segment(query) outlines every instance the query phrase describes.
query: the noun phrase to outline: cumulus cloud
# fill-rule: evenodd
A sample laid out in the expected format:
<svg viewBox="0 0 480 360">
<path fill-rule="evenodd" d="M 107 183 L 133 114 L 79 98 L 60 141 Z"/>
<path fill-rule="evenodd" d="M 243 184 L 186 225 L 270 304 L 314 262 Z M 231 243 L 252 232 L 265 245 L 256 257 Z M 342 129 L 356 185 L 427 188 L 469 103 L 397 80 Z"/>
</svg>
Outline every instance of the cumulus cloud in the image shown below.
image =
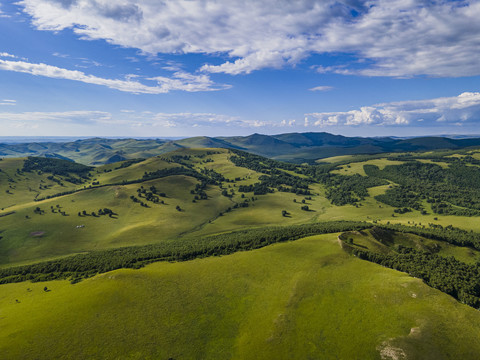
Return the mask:
<svg viewBox="0 0 480 360">
<path fill-rule="evenodd" d="M 205 64 L 201 69 L 206 72 L 236 74 L 248 73 L 263 68 L 277 68 L 298 63 L 312 54 L 348 54 L 361 61 L 347 62 L 332 66 L 319 63 L 318 71 L 374 76 L 406 77 L 419 75 L 440 76 L 471 76 L 480 74 L 480 64 L 477 60 L 480 54 L 480 2 L 476 0 L 441 1 L 387 0 L 266 0 L 226 1 L 204 0 L 191 1 L 183 0 L 121 0 L 113 2 L 108 0 L 23 0 L 18 2 L 31 17 L 34 25 L 41 30 L 58 31 L 69 28 L 83 39 L 102 39 L 120 46 L 139 49 L 146 54 L 158 54 L 199 53 L 226 56 L 226 61 L 220 64 Z"/>
<path fill-rule="evenodd" d="M 439 124 L 440 123 L 459 124 L 480 122 L 480 93 L 476 92 L 466 92 L 454 97 L 445 97 L 426 100 L 407 101 L 386 103 L 362 107 L 358 110 L 354 110 L 343 112 L 334 112 L 312 113 L 306 114 L 306 122 L 311 121 L 315 126 L 350 125 L 403 125 L 419 123 Z"/>
<path fill-rule="evenodd" d="M 127 76 L 126 80 L 118 79 L 108 79 L 86 74 L 84 72 L 76 70 L 70 70 L 50 65 L 41 63 L 36 64 L 23 61 L 18 61 L 4 60 L 0 59 L 0 69 L 17 72 L 27 73 L 33 75 L 61 79 L 66 79 L 91 84 L 99 85 L 125 92 L 135 93 L 154 94 L 168 93 L 169 91 L 180 90 L 190 92 L 219 90 L 229 88 L 229 85 L 217 85 L 206 74 L 195 75 L 180 71 L 173 73 L 171 78 L 159 76 L 147 79 L 157 82 L 156 86 L 146 85 L 138 81 L 132 81 L 131 79 L 137 77 L 137 75 Z"/>
</svg>

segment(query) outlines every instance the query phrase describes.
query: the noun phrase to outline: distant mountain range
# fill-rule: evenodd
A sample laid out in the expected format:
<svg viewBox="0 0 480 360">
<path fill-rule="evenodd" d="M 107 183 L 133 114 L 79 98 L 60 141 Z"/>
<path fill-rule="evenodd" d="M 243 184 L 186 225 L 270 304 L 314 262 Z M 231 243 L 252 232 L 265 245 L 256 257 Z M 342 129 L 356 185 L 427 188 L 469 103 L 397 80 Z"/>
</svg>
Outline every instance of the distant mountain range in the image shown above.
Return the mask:
<svg viewBox="0 0 480 360">
<path fill-rule="evenodd" d="M 340 155 L 371 154 L 387 152 L 423 151 L 442 149 L 457 149 L 475 146 L 480 146 L 480 137 L 462 137 L 458 136 L 446 137 L 441 136 L 405 138 L 389 137 L 348 137 L 321 132 L 308 132 L 304 133 L 291 133 L 272 135 L 253 134 L 248 136 L 218 137 L 208 137 L 204 136 L 179 139 L 131 139 L 91 138 L 62 142 L 52 141 L 42 142 L 38 141 L 25 143 L 0 143 L 0 157 L 42 156 L 73 160 L 84 164 L 97 165 L 110 163 L 133 158 L 145 158 L 155 156 L 182 148 L 233 148 L 280 160 L 299 163 L 304 162 L 312 162 L 319 159 Z"/>
</svg>

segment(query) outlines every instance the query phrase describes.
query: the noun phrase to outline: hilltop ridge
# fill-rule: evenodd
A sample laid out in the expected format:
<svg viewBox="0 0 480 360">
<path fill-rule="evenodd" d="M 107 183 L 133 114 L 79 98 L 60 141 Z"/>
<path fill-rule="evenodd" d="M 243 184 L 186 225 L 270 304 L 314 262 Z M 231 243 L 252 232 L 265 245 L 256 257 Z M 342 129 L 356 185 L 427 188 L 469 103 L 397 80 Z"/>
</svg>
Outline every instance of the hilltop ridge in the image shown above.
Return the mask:
<svg viewBox="0 0 480 360">
<path fill-rule="evenodd" d="M 134 158 L 146 158 L 167 153 L 182 148 L 229 148 L 247 151 L 255 154 L 293 163 L 312 163 L 317 160 L 333 156 L 363 154 L 376 154 L 388 152 L 425 151 L 443 149 L 459 149 L 475 146 L 480 146 L 480 138 L 453 138 L 436 136 L 418 137 L 403 139 L 392 137 L 349 137 L 322 132 L 306 132 L 304 133 L 288 133 L 273 135 L 265 135 L 256 133 L 246 136 L 215 137 L 199 136 L 181 139 L 138 139 L 128 138 L 116 139 L 95 137 L 68 142 L 38 142 L 14 144 L 8 143 L 0 143 L 0 157 L 13 157 L 40 156 L 67 159 L 89 165 L 101 165 Z"/>
</svg>

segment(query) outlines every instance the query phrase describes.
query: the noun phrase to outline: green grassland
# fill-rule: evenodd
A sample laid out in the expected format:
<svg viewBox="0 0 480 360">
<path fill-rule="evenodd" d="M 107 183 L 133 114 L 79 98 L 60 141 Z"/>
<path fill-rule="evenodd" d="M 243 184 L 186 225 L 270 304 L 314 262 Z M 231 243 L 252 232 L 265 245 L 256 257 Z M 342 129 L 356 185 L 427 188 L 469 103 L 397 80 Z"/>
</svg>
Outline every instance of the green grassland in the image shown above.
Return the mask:
<svg viewBox="0 0 480 360">
<path fill-rule="evenodd" d="M 385 158 L 380 158 L 382 159 L 377 159 L 359 162 L 354 162 L 350 164 L 340 166 L 338 170 L 333 170 L 332 173 L 347 175 L 360 174 L 358 175 L 366 176 L 364 169 L 364 165 L 375 165 L 382 169 L 388 165 L 398 165 L 404 163 L 400 161 L 395 161 L 389 160 Z"/>
<path fill-rule="evenodd" d="M 353 258 L 341 250 L 333 233 L 217 258 L 209 258 L 180 263 L 156 263 L 139 270 L 118 270 L 71 285 L 63 280 L 35 284 L 25 283 L 3 285 L 0 294 L 1 321 L 0 334 L 0 353 L 7 359 L 95 358 L 100 359 L 314 359 L 392 359 L 387 354 L 396 354 L 398 358 L 444 359 L 453 358 L 474 359 L 480 352 L 478 340 L 480 333 L 478 312 L 404 274 Z"/>
<path fill-rule="evenodd" d="M 405 274 L 353 257 L 342 250 L 336 234 L 327 234 L 235 254 L 176 263 L 153 263 L 139 270 L 115 270 L 73 284 L 62 280 L 37 283 L 0 284 L 0 358 L 14 359 L 87 358 L 110 359 L 329 359 L 478 358 L 479 315 L 477 311 Z M 351 220 L 382 224 L 401 224 L 423 228 L 433 224 L 480 232 L 478 216 L 463 216 L 434 213 L 426 197 L 420 199 L 421 208 L 402 213 L 375 198 L 400 185 L 393 180 L 366 189 L 367 196 L 359 196 L 347 180 L 357 177 L 360 184 L 367 176 L 364 165 L 376 165 L 379 170 L 412 162 L 449 169 L 453 160 L 466 163 L 472 151 L 440 151 L 417 154 L 396 154 L 344 156 L 327 159 L 315 167 L 251 160 L 237 167 L 230 157 L 244 155 L 225 149 L 205 149 L 200 147 L 209 138 L 197 138 L 186 147 L 151 158 L 140 148 L 136 150 L 136 161 L 125 161 L 93 167 L 82 183 L 70 183 L 67 176 L 38 171 L 21 171 L 25 158 L 0 160 L 0 268 L 33 263 L 91 251 L 175 241 L 180 243 L 205 236 L 252 228 L 306 224 L 338 220 Z M 480 253 L 470 248 L 409 234 L 393 239 L 396 244 L 420 250 L 435 249 L 435 254 L 475 265 L 480 259 Z M 308 182 L 309 195 L 296 193 L 283 183 L 283 191 L 272 185 L 267 193 L 239 192 L 240 187 L 252 186 L 276 175 L 284 174 L 286 181 Z M 382 253 L 391 251 L 367 232 L 351 233 L 355 245 Z M 332 205 L 330 192 L 352 192 L 352 199 L 343 206 Z M 149 201 L 140 191 L 155 188 L 159 202 Z M 180 168 L 186 172 L 166 176 L 160 175 Z M 113 210 L 112 216 L 98 214 L 105 208 Z M 332 186 L 328 179 L 339 179 Z M 206 198 L 198 198 L 202 190 Z"/>
<path fill-rule="evenodd" d="M 428 210 L 423 216 L 416 210 L 403 214 L 394 214 L 394 207 L 378 202 L 374 197 L 388 191 L 389 185 L 368 188 L 369 196 L 355 204 L 334 207 L 326 197 L 326 187 L 318 183 L 309 184 L 311 195 L 309 200 L 304 196 L 288 192 L 276 192 L 264 195 L 237 192 L 240 186 L 257 183 L 262 174 L 252 169 L 236 166 L 229 160 L 230 152 L 225 149 L 180 149 L 172 153 L 150 158 L 122 167 L 122 163 L 104 165 L 91 169 L 89 180 L 81 184 L 74 184 L 64 181 L 65 176 L 54 176 L 62 181 L 62 185 L 48 179 L 49 173 L 27 172 L 17 173 L 17 169 L 21 169 L 24 159 L 5 159 L 0 162 L 0 192 L 7 194 L 1 197 L 0 225 L 0 266 L 29 263 L 87 251 L 134 245 L 140 245 L 175 239 L 188 235 L 207 235 L 251 227 L 255 228 L 272 225 L 287 225 L 334 220 L 357 220 L 409 224 L 422 226 L 433 223 L 445 226 L 451 225 L 480 232 L 480 224 L 475 217 L 440 215 Z M 224 182 L 221 189 L 216 185 L 208 185 L 206 190 L 209 199 L 193 202 L 191 191 L 200 181 L 192 177 L 181 175 L 146 181 L 141 180 L 145 173 L 187 165 L 200 172 L 204 169 L 213 170 L 233 182 Z M 345 175 L 364 174 L 363 166 L 367 164 L 376 165 L 381 169 L 388 165 L 397 165 L 403 162 L 378 158 L 339 166 L 330 173 Z M 143 207 L 131 200 L 141 186 L 147 189 L 152 185 L 165 194 L 164 204 L 156 204 L 146 201 L 149 207 Z M 104 207 L 115 211 L 116 216 L 91 216 L 92 211 L 96 212 Z M 77 192 L 41 201 L 34 201 L 36 195 L 40 198 L 62 192 L 77 190 Z M 233 209 L 234 205 L 246 202 L 250 206 Z M 229 192 L 229 197 L 220 195 L 224 188 Z M 34 213 L 37 207 L 43 210 L 43 214 Z M 308 205 L 309 211 L 301 210 L 302 205 Z M 295 175 L 294 171 L 284 170 L 286 174 Z M 88 212 L 86 216 L 77 216 L 82 211 Z M 282 210 L 287 211 L 287 216 L 282 216 Z M 305 179 L 305 175 L 300 174 L 298 178 Z M 175 210 L 178 205 L 183 211 Z M 127 184 L 136 180 L 140 182 Z"/>
</svg>

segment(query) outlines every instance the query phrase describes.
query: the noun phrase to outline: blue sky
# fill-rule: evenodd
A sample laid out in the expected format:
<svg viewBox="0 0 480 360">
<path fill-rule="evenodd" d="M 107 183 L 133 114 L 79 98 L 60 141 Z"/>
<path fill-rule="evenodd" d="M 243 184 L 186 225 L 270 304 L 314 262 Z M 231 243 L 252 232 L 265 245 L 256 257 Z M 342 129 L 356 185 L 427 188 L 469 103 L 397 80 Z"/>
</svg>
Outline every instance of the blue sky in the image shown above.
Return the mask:
<svg viewBox="0 0 480 360">
<path fill-rule="evenodd" d="M 0 136 L 144 136 L 247 135 L 255 132 L 269 134 L 289 132 L 324 131 L 346 135 L 374 136 L 391 135 L 400 136 L 436 134 L 480 134 L 480 1 L 346 0 L 341 1 L 319 0 L 268 0 L 236 2 L 205 0 L 176 1 L 126 0 L 24 0 L 0 2 Z"/>
</svg>

